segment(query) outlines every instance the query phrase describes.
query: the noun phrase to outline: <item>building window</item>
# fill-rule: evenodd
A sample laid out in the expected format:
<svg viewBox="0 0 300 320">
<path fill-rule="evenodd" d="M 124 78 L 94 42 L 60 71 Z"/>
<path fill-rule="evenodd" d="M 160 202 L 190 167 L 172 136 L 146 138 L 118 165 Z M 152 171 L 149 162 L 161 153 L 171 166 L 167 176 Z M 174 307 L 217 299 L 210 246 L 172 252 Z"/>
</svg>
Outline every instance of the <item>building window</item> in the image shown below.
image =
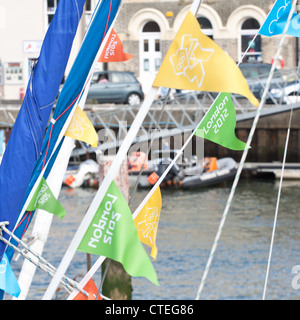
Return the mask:
<svg viewBox="0 0 300 320">
<path fill-rule="evenodd" d="M 153 81 L 160 67 L 162 59 L 161 44 L 161 39 L 160 26 L 154 21 L 152 20 L 145 23 L 141 30 L 140 39 L 140 74 L 140 78 L 144 91 L 147 92 L 150 88 Z"/>
<path fill-rule="evenodd" d="M 151 22 L 147 22 L 144 26 L 142 31 L 145 32 L 160 32 L 160 29 L 157 23 L 153 21 L 149 21 Z"/>
<path fill-rule="evenodd" d="M 47 0 L 47 17 L 48 25 L 50 24 L 54 16 L 57 6 L 59 2 L 59 0 Z"/>
<path fill-rule="evenodd" d="M 85 7 L 85 20 L 86 26 L 88 26 L 94 10 L 95 9 L 94 5 L 94 1 L 90 0 L 86 0 Z"/>
<path fill-rule="evenodd" d="M 50 24 L 54 16 L 59 0 L 47 0 L 47 20 L 48 24 L 47 27 Z M 86 0 L 85 7 L 85 19 L 86 25 L 88 25 L 93 13 L 95 7 L 94 5 L 94 1 L 92 0 Z"/>
<path fill-rule="evenodd" d="M 261 36 L 257 34 L 260 28 L 260 23 L 255 19 L 252 18 L 245 20 L 242 24 L 240 32 L 240 39 L 239 52 L 240 60 L 244 55 L 243 62 L 257 62 L 261 61 Z"/>
<path fill-rule="evenodd" d="M 197 19 L 201 28 L 201 31 L 206 35 L 212 39 L 213 39 L 213 30 L 211 22 L 206 18 L 204 17 L 198 17 Z"/>
</svg>

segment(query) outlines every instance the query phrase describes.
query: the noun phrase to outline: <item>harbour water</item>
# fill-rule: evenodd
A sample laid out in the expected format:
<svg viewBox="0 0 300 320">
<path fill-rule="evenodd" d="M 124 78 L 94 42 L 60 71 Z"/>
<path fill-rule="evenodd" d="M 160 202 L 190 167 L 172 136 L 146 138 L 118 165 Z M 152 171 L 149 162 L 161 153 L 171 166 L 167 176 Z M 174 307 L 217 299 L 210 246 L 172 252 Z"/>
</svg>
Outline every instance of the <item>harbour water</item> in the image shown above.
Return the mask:
<svg viewBox="0 0 300 320">
<path fill-rule="evenodd" d="M 158 255 L 154 264 L 160 284 L 159 288 L 143 278 L 132 278 L 133 300 L 194 300 L 197 292 L 231 187 L 230 183 L 225 186 L 190 191 L 176 190 L 162 190 L 162 209 L 157 239 Z M 238 186 L 200 299 L 227 300 L 243 300 L 262 299 L 276 205 L 279 181 L 271 180 L 242 179 Z M 300 181 L 285 181 L 283 185 L 267 290 L 266 299 L 296 300 L 300 298 L 300 288 L 298 288 L 297 274 L 293 273 L 292 269 L 300 264 L 300 213 L 299 209 L 300 189 Z M 71 189 L 63 188 L 59 199 L 68 213 L 61 221 L 55 216 L 43 256 L 54 265 L 58 266 L 87 208 L 96 192 L 92 189 Z M 41 299 L 50 281 L 50 277 L 41 270 L 37 270 L 28 298 L 34 300 Z M 77 252 L 67 272 L 67 276 L 73 278 L 87 273 L 87 262 L 85 253 Z M 132 211 L 140 203 L 148 192 L 139 190 L 135 195 L 132 205 Z M 22 257 L 17 262 L 13 262 L 17 275 L 22 263 Z M 94 278 L 97 285 L 101 282 L 100 269 Z M 97 257 L 92 257 L 93 263 Z M 58 295 L 62 294 L 63 288 Z"/>
</svg>

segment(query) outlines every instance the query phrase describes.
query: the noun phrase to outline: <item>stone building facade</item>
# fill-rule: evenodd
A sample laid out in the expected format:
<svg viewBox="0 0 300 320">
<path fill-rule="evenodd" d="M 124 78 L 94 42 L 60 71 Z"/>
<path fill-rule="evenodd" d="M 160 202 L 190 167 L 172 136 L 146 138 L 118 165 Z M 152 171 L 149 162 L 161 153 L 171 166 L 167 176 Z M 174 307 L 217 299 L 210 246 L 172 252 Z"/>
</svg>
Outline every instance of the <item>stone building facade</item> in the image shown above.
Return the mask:
<svg viewBox="0 0 300 320">
<path fill-rule="evenodd" d="M 136 56 L 131 60 L 121 64 L 111 64 L 108 68 L 133 71 L 142 83 L 144 91 L 148 90 L 160 64 L 158 59 L 163 59 L 187 12 L 191 5 L 191 1 L 185 0 L 174 1 L 170 0 L 164 1 L 149 1 L 127 0 L 124 4 L 114 28 L 119 35 L 124 45 L 124 50 Z M 274 2 L 270 0 L 266 1 L 254 0 L 205 0 L 200 7 L 197 17 L 204 33 L 208 35 L 236 61 L 241 61 L 243 53 L 247 48 L 250 41 L 257 33 L 267 16 Z M 256 62 L 271 63 L 279 42 L 280 37 L 271 37 L 257 36 L 254 49 L 247 51 L 251 53 L 242 60 L 249 62 Z M 297 39 L 289 36 L 282 51 L 282 57 L 285 67 L 294 67 L 297 62 Z M 144 48 L 146 40 L 149 45 L 148 51 L 152 40 L 160 43 L 155 46 L 159 47 L 160 57 L 156 51 L 154 44 L 150 58 Z M 151 69 L 148 73 L 146 68 Z"/>
<path fill-rule="evenodd" d="M 114 27 L 123 43 L 124 51 L 135 56 L 127 62 L 115 62 L 108 65 L 108 69 L 133 71 L 142 84 L 146 94 L 148 91 L 164 57 L 184 18 L 191 5 L 191 0 L 125 0 Z M 27 0 L 25 4 L 24 0 L 0 0 L 0 92 L 2 100 L 18 99 L 25 90 L 30 72 L 30 63 L 38 58 L 38 50 L 59 0 Z M 275 0 L 204 0 L 196 16 L 204 33 L 211 37 L 236 61 L 240 61 L 244 51 L 263 23 Z M 255 38 L 255 43 L 244 60 L 259 62 L 270 63 L 275 53 L 280 37 L 269 38 L 261 36 Z M 72 52 L 69 65 L 66 72 L 66 77 L 79 48 L 86 26 L 98 0 L 86 0 L 86 7 Z M 289 36 L 282 51 L 282 57 L 285 63 L 285 68 L 295 66 L 298 59 L 296 39 Z M 6 73 L 18 71 L 18 80 L 9 83 Z M 30 44 L 34 50 L 26 51 L 26 44 Z M 102 64 L 97 67 L 102 69 Z"/>
</svg>

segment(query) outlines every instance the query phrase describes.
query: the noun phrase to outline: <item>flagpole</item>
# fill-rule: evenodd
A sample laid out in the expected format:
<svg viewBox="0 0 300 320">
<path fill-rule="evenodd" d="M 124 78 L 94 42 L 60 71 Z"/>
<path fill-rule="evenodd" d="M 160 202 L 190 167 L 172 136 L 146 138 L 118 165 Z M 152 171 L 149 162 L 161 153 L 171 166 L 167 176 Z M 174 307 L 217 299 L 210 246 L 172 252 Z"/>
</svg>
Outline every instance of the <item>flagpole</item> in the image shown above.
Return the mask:
<svg viewBox="0 0 300 320">
<path fill-rule="evenodd" d="M 149 92 L 133 122 L 118 152 L 114 158 L 112 163 L 90 206 L 84 217 L 71 242 L 57 270 L 44 295 L 43 300 L 48 300 L 52 298 L 59 283 L 66 271 L 75 254 L 75 253 L 93 218 L 95 213 L 99 207 L 110 185 L 116 176 L 122 163 L 126 156 L 130 147 L 132 144 L 157 94 L 159 88 L 152 87 Z M 194 0 L 190 9 L 195 16 L 203 0 Z"/>
</svg>

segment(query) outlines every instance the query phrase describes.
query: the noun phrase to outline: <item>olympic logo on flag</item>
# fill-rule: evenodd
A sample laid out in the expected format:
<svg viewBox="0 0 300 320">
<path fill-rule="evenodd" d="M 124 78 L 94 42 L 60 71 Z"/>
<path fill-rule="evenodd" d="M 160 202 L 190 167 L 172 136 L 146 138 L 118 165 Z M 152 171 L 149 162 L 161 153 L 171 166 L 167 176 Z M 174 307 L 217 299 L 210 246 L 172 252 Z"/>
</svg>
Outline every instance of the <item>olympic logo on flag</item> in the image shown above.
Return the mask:
<svg viewBox="0 0 300 320">
<path fill-rule="evenodd" d="M 142 232 L 144 239 L 149 238 L 151 245 L 153 244 L 152 236 L 152 232 L 154 232 L 155 228 L 156 227 L 158 223 L 159 213 L 157 208 L 156 207 L 154 208 L 148 208 L 147 213 L 145 216 L 145 220 L 144 220 L 139 223 L 138 224 L 138 230 Z"/>
<path fill-rule="evenodd" d="M 73 121 L 71 122 L 69 128 L 67 129 L 71 132 L 73 132 L 75 138 L 80 139 L 84 134 L 85 130 L 86 130 L 91 127 L 90 126 L 85 120 L 85 119 L 78 114 L 75 113 L 73 117 Z"/>
<path fill-rule="evenodd" d="M 188 78 L 191 83 L 196 81 L 199 88 L 200 88 L 202 84 L 205 77 L 205 71 L 204 67 L 203 62 L 208 62 L 214 53 L 214 49 L 204 48 L 203 49 L 198 39 L 192 39 L 192 34 L 186 35 L 188 34 L 182 36 L 181 44 L 181 48 L 177 50 L 175 54 L 170 57 L 170 61 L 173 67 L 175 74 L 179 76 L 182 75 Z"/>
<path fill-rule="evenodd" d="M 280 17 L 281 16 L 282 16 L 285 11 L 289 5 L 290 5 L 291 1 L 285 1 L 285 5 L 282 6 L 278 9 L 277 14 L 277 19 L 275 19 L 270 23 L 269 28 L 269 33 L 272 34 L 273 34 L 274 30 L 271 29 L 273 29 L 272 27 L 273 23 L 275 26 L 277 22 Z"/>
<path fill-rule="evenodd" d="M 0 263 L 0 274 L 4 274 L 6 271 L 7 263 L 7 259 L 6 259 L 3 257 Z"/>
</svg>

